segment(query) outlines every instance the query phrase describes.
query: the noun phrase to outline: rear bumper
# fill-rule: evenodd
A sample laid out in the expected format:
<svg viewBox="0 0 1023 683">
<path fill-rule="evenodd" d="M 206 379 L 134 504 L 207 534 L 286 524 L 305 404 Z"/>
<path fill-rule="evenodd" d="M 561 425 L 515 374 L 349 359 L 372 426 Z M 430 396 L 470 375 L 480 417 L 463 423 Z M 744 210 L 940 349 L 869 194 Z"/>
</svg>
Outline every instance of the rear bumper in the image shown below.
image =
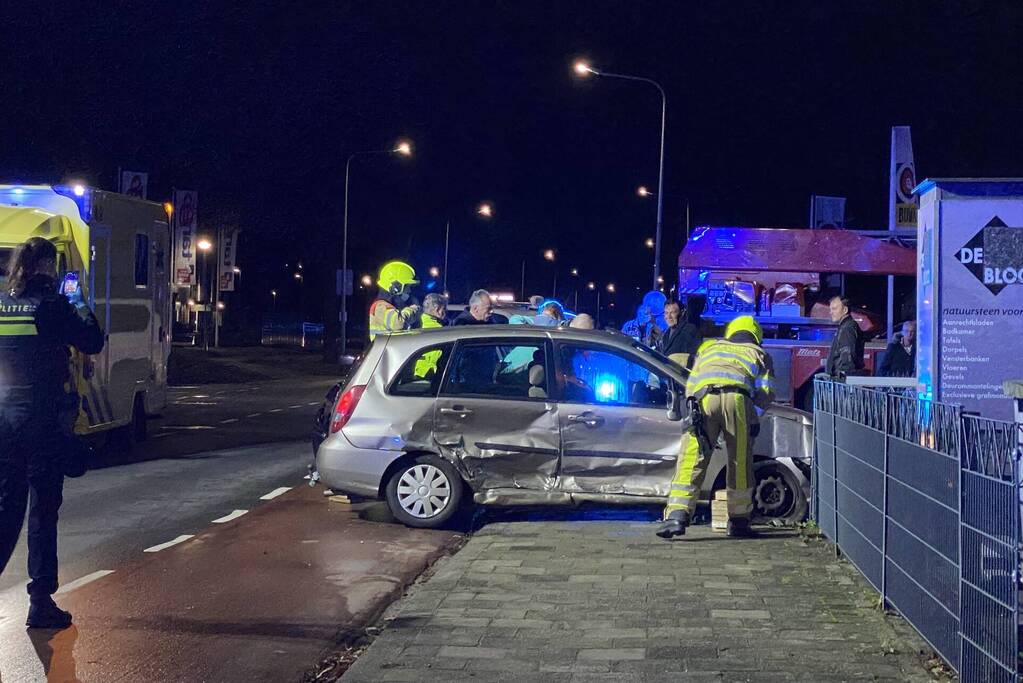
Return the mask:
<svg viewBox="0 0 1023 683">
<path fill-rule="evenodd" d="M 404 454 L 403 452 L 356 448 L 341 433 L 329 435 L 320 445 L 316 452 L 315 463 L 322 483 L 333 490 L 378 499 L 384 474 L 389 466 Z"/>
</svg>

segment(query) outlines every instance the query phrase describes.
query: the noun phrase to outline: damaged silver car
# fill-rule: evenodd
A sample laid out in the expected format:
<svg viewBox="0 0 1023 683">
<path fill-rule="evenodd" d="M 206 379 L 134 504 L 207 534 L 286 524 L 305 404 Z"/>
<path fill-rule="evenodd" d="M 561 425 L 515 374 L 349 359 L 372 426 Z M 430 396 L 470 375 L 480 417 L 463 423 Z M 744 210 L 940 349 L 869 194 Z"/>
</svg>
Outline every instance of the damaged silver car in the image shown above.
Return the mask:
<svg viewBox="0 0 1023 683">
<path fill-rule="evenodd" d="M 587 501 L 611 504 L 664 504 L 673 474 L 681 436 L 679 423 L 668 419 L 666 406 L 684 393 L 687 371 L 623 334 L 575 329 L 501 325 L 448 327 L 378 337 L 335 401 L 325 438 L 316 450 L 316 467 L 321 481 L 332 489 L 362 497 L 385 498 L 395 518 L 413 527 L 440 527 L 470 502 L 489 505 L 557 505 Z M 755 441 L 756 515 L 791 522 L 802 520 L 807 511 L 812 435 L 810 414 L 777 404 L 762 414 L 760 434 Z M 702 498 L 725 485 L 725 457 L 720 445 L 711 458 Z"/>
</svg>

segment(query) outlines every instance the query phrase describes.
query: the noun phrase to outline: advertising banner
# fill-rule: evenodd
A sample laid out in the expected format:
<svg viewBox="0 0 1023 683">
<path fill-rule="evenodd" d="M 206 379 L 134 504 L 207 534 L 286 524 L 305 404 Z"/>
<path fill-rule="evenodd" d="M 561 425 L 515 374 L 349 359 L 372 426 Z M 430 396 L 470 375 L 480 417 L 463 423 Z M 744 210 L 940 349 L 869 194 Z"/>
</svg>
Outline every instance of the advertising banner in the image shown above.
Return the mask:
<svg viewBox="0 0 1023 683">
<path fill-rule="evenodd" d="M 219 248 L 219 287 L 221 292 L 231 292 L 235 290 L 236 266 L 238 229 L 230 229 L 222 232 Z"/>
<path fill-rule="evenodd" d="M 916 179 L 911 138 L 910 126 L 894 126 L 892 130 L 891 143 L 889 211 L 889 229 L 917 227 L 917 204 L 915 195 Z"/>
<path fill-rule="evenodd" d="M 197 210 L 197 191 L 175 190 L 173 195 L 174 249 L 174 284 L 180 286 L 188 286 L 196 284 L 196 252 Z"/>
<path fill-rule="evenodd" d="M 120 193 L 130 196 L 146 199 L 147 197 L 148 174 L 134 171 L 122 171 L 120 181 Z"/>
<path fill-rule="evenodd" d="M 813 195 L 811 206 L 811 228 L 839 229 L 844 228 L 844 218 L 846 198 L 842 197 L 836 197 Z"/>
<path fill-rule="evenodd" d="M 1019 340 L 1023 338 L 1023 180 L 939 180 L 926 180 L 918 189 L 921 199 L 918 251 L 918 312 L 919 324 L 918 379 L 938 400 L 959 404 L 986 417 L 1012 420 L 1012 402 L 1003 395 L 1003 381 L 1023 377 Z"/>
</svg>

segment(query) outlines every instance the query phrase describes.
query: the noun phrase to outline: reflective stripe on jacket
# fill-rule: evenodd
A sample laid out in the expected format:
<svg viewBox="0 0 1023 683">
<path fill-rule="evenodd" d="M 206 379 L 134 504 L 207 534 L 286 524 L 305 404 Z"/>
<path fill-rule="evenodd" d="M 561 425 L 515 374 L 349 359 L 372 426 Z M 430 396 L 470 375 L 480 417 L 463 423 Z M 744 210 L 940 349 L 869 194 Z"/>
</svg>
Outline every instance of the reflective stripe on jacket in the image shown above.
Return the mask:
<svg viewBox="0 0 1023 683">
<path fill-rule="evenodd" d="M 747 393 L 758 407 L 765 408 L 774 400 L 773 376 L 773 364 L 769 355 L 758 344 L 733 342 L 722 339 L 715 339 L 703 343 L 699 349 L 686 386 L 686 395 L 701 398 L 714 388 L 740 388 Z"/>
<path fill-rule="evenodd" d="M 371 304 L 369 315 L 369 332 L 370 340 L 374 340 L 377 334 L 403 330 L 408 328 L 408 323 L 399 310 L 391 303 L 383 299 L 378 299 Z"/>
</svg>

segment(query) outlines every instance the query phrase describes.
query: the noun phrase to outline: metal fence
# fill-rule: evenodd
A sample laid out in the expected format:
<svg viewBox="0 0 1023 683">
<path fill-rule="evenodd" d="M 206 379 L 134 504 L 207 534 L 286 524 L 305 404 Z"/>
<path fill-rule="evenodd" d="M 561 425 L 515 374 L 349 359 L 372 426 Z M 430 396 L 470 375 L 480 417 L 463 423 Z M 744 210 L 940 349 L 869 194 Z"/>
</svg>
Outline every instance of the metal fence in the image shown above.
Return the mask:
<svg viewBox="0 0 1023 683">
<path fill-rule="evenodd" d="M 899 393 L 816 380 L 814 398 L 815 455 L 813 473 L 813 514 L 823 534 L 855 565 L 888 605 L 898 611 L 966 681 L 1017 681 L 1020 568 L 1020 425 L 963 414 L 962 408 Z"/>
</svg>

